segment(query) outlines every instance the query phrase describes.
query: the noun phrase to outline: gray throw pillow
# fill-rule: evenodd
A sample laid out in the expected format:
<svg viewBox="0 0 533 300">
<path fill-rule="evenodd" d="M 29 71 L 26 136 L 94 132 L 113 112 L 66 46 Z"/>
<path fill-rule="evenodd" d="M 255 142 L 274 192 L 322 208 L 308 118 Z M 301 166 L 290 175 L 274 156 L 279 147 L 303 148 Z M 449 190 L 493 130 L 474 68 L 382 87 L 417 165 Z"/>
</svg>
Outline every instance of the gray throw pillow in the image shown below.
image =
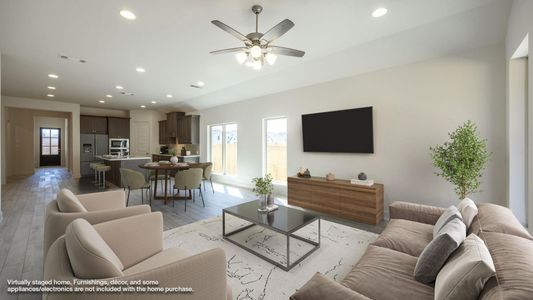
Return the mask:
<svg viewBox="0 0 533 300">
<path fill-rule="evenodd" d="M 414 276 L 417 281 L 424 283 L 431 283 L 435 280 L 440 270 L 450 255 L 459 247 L 466 237 L 466 227 L 460 218 L 454 218 L 445 225 L 425 248 L 418 259 L 414 271 Z"/>
<path fill-rule="evenodd" d="M 452 206 L 448 207 L 439 218 L 435 224 L 433 230 L 433 235 L 434 239 L 437 235 L 437 232 L 443 228 L 447 223 L 456 218 L 457 218 L 462 221 L 462 216 L 460 212 L 456 207 L 452 205 Z"/>
</svg>

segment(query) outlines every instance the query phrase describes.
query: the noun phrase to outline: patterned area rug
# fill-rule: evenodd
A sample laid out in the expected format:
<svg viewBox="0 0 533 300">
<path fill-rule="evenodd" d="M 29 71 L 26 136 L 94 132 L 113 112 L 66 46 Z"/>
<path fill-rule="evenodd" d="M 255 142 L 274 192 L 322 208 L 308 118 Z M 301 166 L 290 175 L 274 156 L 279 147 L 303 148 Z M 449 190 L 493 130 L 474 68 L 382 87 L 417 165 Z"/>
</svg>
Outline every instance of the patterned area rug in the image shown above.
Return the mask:
<svg viewBox="0 0 533 300">
<path fill-rule="evenodd" d="M 249 300 L 286 299 L 309 280 L 317 271 L 330 278 L 339 281 L 350 271 L 360 258 L 369 244 L 374 241 L 378 235 L 370 232 L 323 220 L 321 222 L 321 247 L 288 272 L 223 239 L 222 234 L 222 218 L 219 216 L 169 230 L 164 232 L 165 248 L 174 247 L 180 247 L 194 254 L 217 247 L 223 248 L 226 252 L 228 281 L 232 289 L 234 299 L 243 300 Z M 238 240 L 266 256 L 282 263 L 286 261 L 286 236 L 258 226 L 254 226 L 230 237 L 234 240 Z M 294 261 L 313 246 L 296 239 L 291 239 L 291 250 L 289 254 L 290 262 Z M 318 223 L 316 222 L 299 230 L 295 234 L 311 240 L 317 240 Z M 250 223 L 226 214 L 226 231 L 231 231 Z"/>
</svg>

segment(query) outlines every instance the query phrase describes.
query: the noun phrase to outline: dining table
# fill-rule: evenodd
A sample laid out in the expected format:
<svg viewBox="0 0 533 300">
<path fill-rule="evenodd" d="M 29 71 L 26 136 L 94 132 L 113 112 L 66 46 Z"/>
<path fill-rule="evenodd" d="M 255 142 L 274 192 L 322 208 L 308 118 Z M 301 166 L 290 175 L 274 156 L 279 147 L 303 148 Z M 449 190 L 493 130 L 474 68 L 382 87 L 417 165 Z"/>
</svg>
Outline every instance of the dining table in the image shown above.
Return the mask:
<svg viewBox="0 0 533 300">
<path fill-rule="evenodd" d="M 180 197 L 182 196 L 174 197 L 168 197 L 168 182 L 170 178 L 169 176 L 172 171 L 177 172 L 189 169 L 191 165 L 184 163 L 179 163 L 175 164 L 171 163 L 147 163 L 139 165 L 139 168 L 149 170 L 155 171 L 155 182 L 153 199 L 160 200 L 164 200 L 165 205 L 169 200 L 184 199 L 191 199 L 191 196 Z M 164 195 L 157 195 L 157 189 L 159 174 L 163 172 L 165 176 L 164 185 Z"/>
</svg>

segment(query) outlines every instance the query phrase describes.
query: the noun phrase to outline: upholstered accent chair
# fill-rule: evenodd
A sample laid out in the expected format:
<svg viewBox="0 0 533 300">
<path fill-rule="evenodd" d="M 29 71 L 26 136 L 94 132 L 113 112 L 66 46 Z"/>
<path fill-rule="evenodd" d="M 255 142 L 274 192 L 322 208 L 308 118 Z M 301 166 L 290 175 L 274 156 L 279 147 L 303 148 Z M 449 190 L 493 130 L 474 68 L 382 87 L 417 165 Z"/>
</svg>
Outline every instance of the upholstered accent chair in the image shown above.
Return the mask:
<svg viewBox="0 0 533 300">
<path fill-rule="evenodd" d="M 179 190 L 184 190 L 189 193 L 189 197 L 193 197 L 192 198 L 194 202 L 195 197 L 195 193 L 191 191 L 198 189 L 202 200 L 203 207 L 205 207 L 205 204 L 201 188 L 203 175 L 203 170 L 200 168 L 190 168 L 190 169 L 177 172 L 175 176 L 175 183 L 172 190 L 177 190 L 179 195 Z M 187 207 L 187 200 L 183 200 L 185 201 L 185 212 Z M 174 200 L 173 203 L 174 206 Z"/>
<path fill-rule="evenodd" d="M 121 218 L 144 214 L 152 212 L 149 205 L 143 205 L 128 207 L 125 206 L 125 192 L 121 190 L 86 194 L 80 195 L 74 195 L 69 189 L 61 189 L 58 194 L 57 199 L 49 203 L 46 209 L 44 225 L 44 236 L 43 249 L 45 258 L 50 246 L 56 239 L 65 234 L 66 227 L 74 220 L 79 218 L 87 220 L 91 224 L 96 224 Z"/>
<path fill-rule="evenodd" d="M 58 279 L 74 281 L 76 279 L 107 281 L 135 281 L 144 280 L 157 281 L 159 287 L 192 287 L 193 293 L 90 293 L 44 294 L 43 299 L 51 300 L 62 299 L 156 299 L 221 300 L 232 299 L 231 290 L 227 284 L 225 253 L 220 247 L 192 255 L 178 247 L 163 249 L 163 220 L 160 211 L 93 225 L 82 219 L 75 220 L 68 227 L 65 234 L 55 241 L 51 246 L 45 261 L 44 280 Z"/>
</svg>

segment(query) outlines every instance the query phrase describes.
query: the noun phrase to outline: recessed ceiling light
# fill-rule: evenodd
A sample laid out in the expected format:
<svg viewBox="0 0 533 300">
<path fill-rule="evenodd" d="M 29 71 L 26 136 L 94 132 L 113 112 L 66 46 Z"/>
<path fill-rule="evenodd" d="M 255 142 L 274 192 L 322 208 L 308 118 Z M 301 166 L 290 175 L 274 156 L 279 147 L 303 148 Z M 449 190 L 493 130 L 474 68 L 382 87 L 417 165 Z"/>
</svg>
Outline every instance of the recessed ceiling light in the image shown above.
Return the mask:
<svg viewBox="0 0 533 300">
<path fill-rule="evenodd" d="M 174 96 L 171 94 L 167 94 L 166 96 L 167 98 L 171 98 Z"/>
<path fill-rule="evenodd" d="M 49 79 L 50 78 L 57 79 L 59 76 L 55 74 L 48 74 Z"/>
<path fill-rule="evenodd" d="M 137 67 L 136 70 L 136 71 L 140 73 L 144 73 L 146 70 L 145 69 L 141 67 Z"/>
<path fill-rule="evenodd" d="M 51 90 L 56 90 L 56 87 L 52 86 L 48 86 L 47 88 Z"/>
<path fill-rule="evenodd" d="M 52 97 L 52 98 L 56 96 L 52 94 L 47 94 L 47 97 Z"/>
<path fill-rule="evenodd" d="M 201 87 L 202 87 L 206 84 L 204 82 L 200 81 L 199 81 L 195 84 Z"/>
<path fill-rule="evenodd" d="M 129 20 L 133 20 L 136 19 L 136 15 L 132 12 L 127 10 L 122 10 L 121 12 L 120 10 L 120 15 L 125 18 Z"/>
<path fill-rule="evenodd" d="M 372 16 L 376 18 L 384 16 L 386 13 L 387 15 L 388 10 L 386 8 L 380 7 L 373 11 Z"/>
<path fill-rule="evenodd" d="M 142 108 L 146 108 L 146 106 L 144 105 L 139 106 Z"/>
<path fill-rule="evenodd" d="M 122 90 L 124 88 L 122 86 L 118 85 L 117 84 L 116 89 Z"/>
<path fill-rule="evenodd" d="M 108 98 L 112 98 L 113 96 L 109 94 L 107 94 L 106 97 Z"/>
<path fill-rule="evenodd" d="M 151 101 L 152 104 L 156 104 L 158 102 L 156 101 Z"/>
<path fill-rule="evenodd" d="M 103 104 L 104 103 L 106 102 L 103 100 L 99 100 L 98 102 Z"/>
</svg>

